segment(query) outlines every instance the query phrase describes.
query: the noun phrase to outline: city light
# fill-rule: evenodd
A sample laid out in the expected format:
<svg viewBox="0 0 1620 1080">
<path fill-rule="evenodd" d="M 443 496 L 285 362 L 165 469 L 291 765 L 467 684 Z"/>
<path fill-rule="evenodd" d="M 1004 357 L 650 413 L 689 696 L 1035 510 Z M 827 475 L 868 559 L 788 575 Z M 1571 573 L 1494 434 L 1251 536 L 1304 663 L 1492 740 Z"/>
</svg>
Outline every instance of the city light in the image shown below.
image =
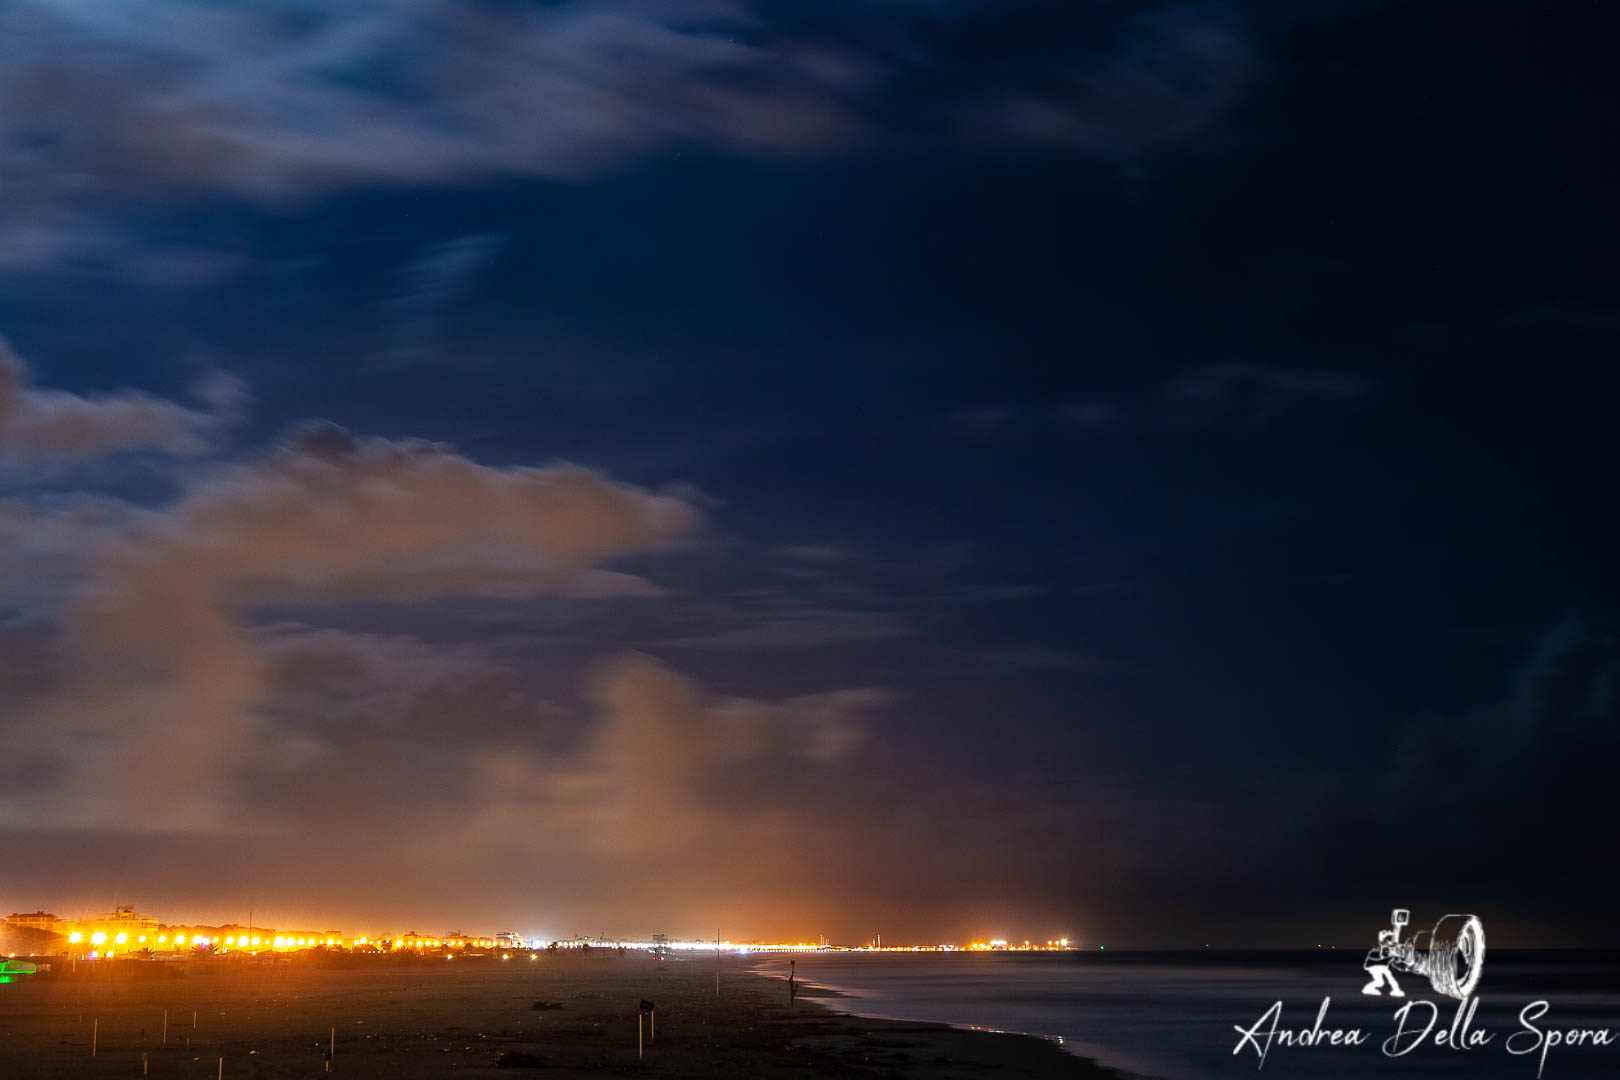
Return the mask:
<svg viewBox="0 0 1620 1080">
<path fill-rule="evenodd" d="M 267 931 L 264 938 L 233 932 L 227 936 L 210 936 L 210 927 L 162 926 L 154 916 L 135 914 L 132 907 L 121 907 L 105 916 L 82 920 L 53 920 L 69 946 L 85 943 L 95 946 L 94 958 L 173 960 L 191 937 L 191 960 L 206 959 L 208 946 L 217 946 L 218 954 L 260 949 L 290 950 L 321 947 L 375 952 L 392 949 L 407 953 L 444 949 L 447 960 L 459 948 L 462 956 L 510 959 L 512 951 L 528 951 L 532 960 L 546 950 L 606 948 L 656 952 L 725 952 L 744 957 L 753 954 L 833 952 L 837 953 L 1006 952 L 1072 951 L 1082 946 L 1067 937 L 1032 939 L 988 938 L 961 943 L 885 944 L 879 935 L 860 945 L 837 945 L 822 936 L 816 941 L 725 941 L 670 938 L 661 934 L 647 940 L 578 937 L 568 940 L 528 937 L 504 930 L 493 937 L 433 937 L 412 931 L 399 935 L 345 937 L 329 930 L 330 936 Z M 232 962 L 246 960 L 245 956 L 232 956 Z"/>
</svg>

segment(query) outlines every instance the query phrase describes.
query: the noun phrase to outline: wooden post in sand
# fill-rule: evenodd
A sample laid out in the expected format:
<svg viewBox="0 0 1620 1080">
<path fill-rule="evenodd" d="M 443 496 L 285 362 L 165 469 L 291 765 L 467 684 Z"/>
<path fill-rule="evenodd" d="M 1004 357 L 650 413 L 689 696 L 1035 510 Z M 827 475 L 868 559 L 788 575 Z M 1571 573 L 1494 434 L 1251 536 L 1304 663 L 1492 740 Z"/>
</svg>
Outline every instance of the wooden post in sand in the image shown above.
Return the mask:
<svg viewBox="0 0 1620 1080">
<path fill-rule="evenodd" d="M 643 1043 L 642 1039 L 643 1033 L 643 1018 L 642 1014 L 638 1012 L 638 1060 L 643 1059 Z"/>
<path fill-rule="evenodd" d="M 92 1055 L 93 1059 L 96 1055 L 98 1036 L 98 1019 L 93 1019 L 92 1050 Z"/>
<path fill-rule="evenodd" d="M 218 1059 L 217 1080 L 222 1080 L 223 1070 L 223 1058 L 222 1056 Z"/>
<path fill-rule="evenodd" d="M 790 977 L 788 983 L 790 1010 L 793 1006 L 796 988 L 795 984 L 796 966 L 796 960 L 790 960 Z"/>
<path fill-rule="evenodd" d="M 144 1076 L 148 1074 L 148 1059 L 149 1055 L 145 1052 L 143 1052 L 142 1059 L 142 1075 Z"/>
<path fill-rule="evenodd" d="M 162 1033 L 161 1040 L 161 1045 L 166 1045 L 167 1017 L 167 1010 L 165 1009 L 163 1013 Z"/>
</svg>

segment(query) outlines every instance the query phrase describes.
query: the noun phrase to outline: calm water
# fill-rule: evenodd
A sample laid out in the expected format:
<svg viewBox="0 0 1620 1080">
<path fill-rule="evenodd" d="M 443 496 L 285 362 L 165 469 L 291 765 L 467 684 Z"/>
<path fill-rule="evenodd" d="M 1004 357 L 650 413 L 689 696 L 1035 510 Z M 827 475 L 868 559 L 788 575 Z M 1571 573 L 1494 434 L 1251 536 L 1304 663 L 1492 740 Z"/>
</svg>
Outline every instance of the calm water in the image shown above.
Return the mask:
<svg viewBox="0 0 1620 1080">
<path fill-rule="evenodd" d="M 1521 1008 L 1544 999 L 1549 1012 L 1533 1024 L 1544 1032 L 1608 1028 L 1615 1032 L 1615 1045 L 1549 1048 L 1543 1077 L 1620 1076 L 1620 954 L 1496 951 L 1487 962 L 1471 1029 L 1494 1035 L 1485 1046 L 1463 1052 L 1435 1044 L 1433 1035 L 1404 1056 L 1385 1057 L 1381 1044 L 1396 1032 L 1395 1009 L 1403 1002 L 1361 995 L 1363 952 L 1342 950 L 1326 953 L 817 954 L 797 958 L 798 979 L 849 995 L 832 1006 L 876 1017 L 924 1020 L 1060 1037 L 1067 1049 L 1123 1071 L 1168 1080 L 1247 1076 L 1256 1072 L 1260 1060 L 1252 1048 L 1232 1054 L 1241 1037 L 1233 1026 L 1253 1027 L 1276 1001 L 1284 1003 L 1278 1031 L 1312 1027 L 1324 997 L 1332 998 L 1324 1028 L 1362 1028 L 1368 1037 L 1362 1046 L 1287 1047 L 1273 1041 L 1262 1076 L 1536 1078 L 1541 1050 L 1517 1056 L 1508 1052 L 1509 1036 L 1520 1050 L 1535 1040 L 1518 1022 Z M 1433 1001 L 1439 1008 L 1434 1035 L 1451 1028 L 1457 1005 L 1414 976 L 1400 976 L 1411 1001 Z M 788 959 L 765 956 L 757 965 L 762 972 L 786 977 Z M 1411 1011 L 1406 1029 L 1421 1031 L 1429 1012 L 1420 1004 Z"/>
</svg>

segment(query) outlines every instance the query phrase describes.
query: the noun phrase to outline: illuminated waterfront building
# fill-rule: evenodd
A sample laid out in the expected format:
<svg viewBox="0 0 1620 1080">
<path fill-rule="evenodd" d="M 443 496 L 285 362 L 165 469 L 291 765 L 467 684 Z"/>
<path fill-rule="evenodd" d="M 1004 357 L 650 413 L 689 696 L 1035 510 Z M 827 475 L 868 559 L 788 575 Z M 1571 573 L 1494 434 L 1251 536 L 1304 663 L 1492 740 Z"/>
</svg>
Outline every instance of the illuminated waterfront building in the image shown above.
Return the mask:
<svg viewBox="0 0 1620 1080">
<path fill-rule="evenodd" d="M 55 933 L 62 921 L 56 915 L 40 910 L 32 913 L 13 913 L 4 920 L 7 925 L 14 927 L 35 929 Z"/>
</svg>

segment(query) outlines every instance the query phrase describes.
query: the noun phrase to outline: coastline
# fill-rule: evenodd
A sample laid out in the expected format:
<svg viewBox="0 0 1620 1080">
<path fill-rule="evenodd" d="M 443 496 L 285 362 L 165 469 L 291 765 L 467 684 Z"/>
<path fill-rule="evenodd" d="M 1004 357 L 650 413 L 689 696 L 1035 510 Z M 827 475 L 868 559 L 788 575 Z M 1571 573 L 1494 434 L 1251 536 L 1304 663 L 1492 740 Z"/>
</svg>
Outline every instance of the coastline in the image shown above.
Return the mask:
<svg viewBox="0 0 1620 1080">
<path fill-rule="evenodd" d="M 1016 1067 L 1019 1075 L 1036 1077 L 1057 1076 L 1091 1077 L 1095 1080 L 1138 1080 L 1132 1075 L 1104 1065 L 1068 1047 L 1061 1036 L 926 1019 L 886 1017 L 846 1008 L 835 1003 L 863 1001 L 860 996 L 835 987 L 821 985 L 801 977 L 797 979 L 796 1008 L 812 1008 L 857 1027 L 892 1034 L 903 1032 L 930 1038 L 942 1048 L 968 1049 L 975 1064 L 988 1069 Z M 787 976 L 762 971 L 755 967 L 753 974 L 780 987 L 785 987 Z M 785 988 L 775 991 L 785 998 Z"/>
<path fill-rule="evenodd" d="M 718 958 L 721 992 L 715 996 L 716 958 L 705 956 L 655 957 L 593 950 L 593 954 L 432 961 L 310 957 L 272 964 L 127 964 L 74 975 L 56 973 L 0 987 L 7 1031 L 0 1043 L 0 1075 L 83 1080 L 140 1075 L 148 1062 L 153 1077 L 273 1077 L 322 1073 L 325 1050 L 333 1045 L 332 1075 L 350 1077 L 510 1076 L 513 1065 L 565 1077 L 639 1073 L 673 1077 L 746 1076 L 768 1079 L 811 1076 L 957 1078 L 1008 1076 L 1102 1080 L 1119 1076 L 1042 1038 L 846 1014 L 822 1000 L 800 998 L 790 1009 L 783 984 L 732 955 Z M 639 1012 L 643 1000 L 657 1006 L 651 1018 Z"/>
<path fill-rule="evenodd" d="M 1056 1037 L 931 1021 L 868 1016 L 836 1007 L 832 1002 L 859 1000 L 836 990 L 809 986 L 797 993 L 793 1014 L 782 1013 L 796 1019 L 811 1015 L 823 1017 L 816 1027 L 803 1027 L 836 1064 L 862 1067 L 883 1069 L 886 1076 L 948 1077 L 999 1074 L 1035 1078 L 1089 1078 L 1093 1080 L 1128 1080 L 1126 1075 L 1102 1066 L 1091 1059 L 1068 1051 Z M 761 979 L 777 985 L 773 992 L 785 998 L 781 978 L 755 973 Z"/>
</svg>

